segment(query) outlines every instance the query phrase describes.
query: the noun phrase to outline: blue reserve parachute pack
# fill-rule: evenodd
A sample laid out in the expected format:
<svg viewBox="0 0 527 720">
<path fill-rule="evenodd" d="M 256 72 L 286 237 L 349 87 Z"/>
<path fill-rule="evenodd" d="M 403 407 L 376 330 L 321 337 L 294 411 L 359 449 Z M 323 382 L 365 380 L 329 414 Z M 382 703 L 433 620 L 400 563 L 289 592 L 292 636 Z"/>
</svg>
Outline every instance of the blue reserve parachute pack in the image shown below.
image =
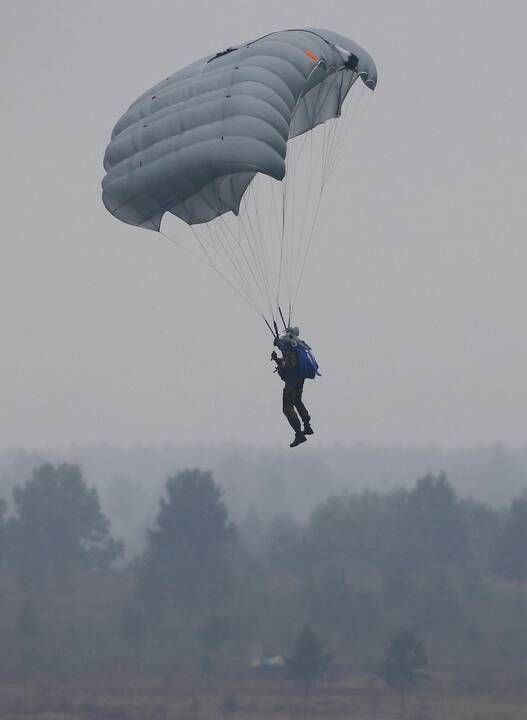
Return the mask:
<svg viewBox="0 0 527 720">
<path fill-rule="evenodd" d="M 316 376 L 320 376 L 318 363 L 311 349 L 304 343 L 301 340 L 296 347 L 296 352 L 298 357 L 299 367 L 299 371 L 302 377 L 306 379 L 315 379 Z"/>
<path fill-rule="evenodd" d="M 294 352 L 297 359 L 296 367 L 289 371 L 295 379 L 299 378 L 304 379 L 315 379 L 316 376 L 320 376 L 318 363 L 310 346 L 303 340 L 299 336 L 299 328 L 295 327 L 285 326 L 285 333 L 281 336 L 278 335 L 278 330 L 275 323 L 275 330 L 276 334 L 274 343 L 283 353 L 288 352 Z"/>
</svg>

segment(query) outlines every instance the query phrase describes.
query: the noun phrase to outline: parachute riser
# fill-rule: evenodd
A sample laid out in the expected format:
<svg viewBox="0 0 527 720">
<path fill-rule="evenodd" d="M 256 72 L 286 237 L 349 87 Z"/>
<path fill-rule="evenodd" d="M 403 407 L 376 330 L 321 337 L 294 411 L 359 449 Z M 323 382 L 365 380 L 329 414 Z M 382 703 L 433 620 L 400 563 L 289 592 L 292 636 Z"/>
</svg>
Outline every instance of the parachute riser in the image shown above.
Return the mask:
<svg viewBox="0 0 527 720">
<path fill-rule="evenodd" d="M 275 322 L 273 322 L 275 329 L 274 331 L 273 329 L 265 317 L 262 316 L 265 323 L 269 329 L 274 338 L 278 338 L 279 337 Z"/>
<path fill-rule="evenodd" d="M 284 326 L 284 330 L 287 330 L 288 326 L 285 321 L 284 316 L 283 314 L 280 306 L 278 306 L 279 313 Z"/>
<path fill-rule="evenodd" d="M 276 340 L 280 336 L 277 323 L 274 318 L 272 322 L 272 327 L 266 318 L 262 315 L 263 320 Z M 278 306 L 278 311 L 284 327 L 284 331 L 286 331 L 290 325 L 286 323 L 285 318 L 280 306 Z"/>
</svg>

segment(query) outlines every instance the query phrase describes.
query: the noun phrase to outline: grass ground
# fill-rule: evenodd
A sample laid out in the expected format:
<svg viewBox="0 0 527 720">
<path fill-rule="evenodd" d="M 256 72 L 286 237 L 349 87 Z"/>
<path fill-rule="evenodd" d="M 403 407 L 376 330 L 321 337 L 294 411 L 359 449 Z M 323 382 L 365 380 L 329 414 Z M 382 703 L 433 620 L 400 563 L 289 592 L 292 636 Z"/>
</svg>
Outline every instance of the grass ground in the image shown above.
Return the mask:
<svg viewBox="0 0 527 720">
<path fill-rule="evenodd" d="M 332 682 L 316 688 L 309 699 L 305 699 L 293 686 L 272 678 L 247 678 L 236 680 L 195 678 L 175 683 L 162 682 L 144 678 L 120 678 L 116 676 L 96 679 L 91 678 L 82 683 L 54 683 L 41 679 L 0 684 L 0 720 L 222 720 L 227 717 L 242 720 L 519 720 L 527 719 L 527 695 L 521 687 L 514 691 L 497 690 L 462 690 L 453 678 L 429 685 L 410 698 L 403 709 L 398 697 L 370 679 L 359 677 L 349 682 Z"/>
</svg>

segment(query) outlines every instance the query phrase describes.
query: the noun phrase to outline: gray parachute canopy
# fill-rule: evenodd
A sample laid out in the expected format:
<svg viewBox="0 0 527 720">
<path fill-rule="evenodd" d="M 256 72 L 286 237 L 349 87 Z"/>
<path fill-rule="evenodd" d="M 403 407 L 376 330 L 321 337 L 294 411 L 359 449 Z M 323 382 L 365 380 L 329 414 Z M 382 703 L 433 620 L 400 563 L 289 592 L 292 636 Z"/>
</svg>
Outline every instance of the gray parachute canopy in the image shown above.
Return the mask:
<svg viewBox="0 0 527 720">
<path fill-rule="evenodd" d="M 103 201 L 107 209 L 122 222 L 158 231 L 164 212 L 170 212 L 191 225 L 208 222 L 230 211 L 238 215 L 242 196 L 258 172 L 279 180 L 284 179 L 287 141 L 340 114 L 342 104 L 353 83 L 359 76 L 368 88 L 374 90 L 377 80 L 376 67 L 370 55 L 353 41 L 330 31 L 319 29 L 295 30 L 277 32 L 198 61 L 172 75 L 138 98 L 116 124 L 104 159 Z"/>
</svg>

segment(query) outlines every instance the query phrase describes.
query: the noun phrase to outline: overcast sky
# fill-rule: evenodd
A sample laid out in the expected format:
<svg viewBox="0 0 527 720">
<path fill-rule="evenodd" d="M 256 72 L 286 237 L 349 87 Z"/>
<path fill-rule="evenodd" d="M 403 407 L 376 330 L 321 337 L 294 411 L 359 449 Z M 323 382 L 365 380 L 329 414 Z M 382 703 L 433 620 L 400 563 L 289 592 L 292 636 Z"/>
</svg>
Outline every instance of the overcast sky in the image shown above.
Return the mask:
<svg viewBox="0 0 527 720">
<path fill-rule="evenodd" d="M 527 262 L 525 182 L 527 154 L 525 86 L 527 4 L 522 0 L 487 1 L 409 0 L 335 1 L 253 0 L 90 0 L 2 1 L 0 10 L 2 182 L 2 235 L 0 245 L 0 447 L 44 447 L 103 442 L 119 444 L 235 441 L 279 447 L 290 442 L 290 431 L 281 413 L 281 382 L 271 373 L 269 332 L 223 281 L 158 235 L 124 225 L 110 216 L 101 203 L 102 157 L 115 121 L 136 97 L 164 76 L 206 54 L 281 28 L 317 26 L 336 30 L 365 46 L 377 63 L 380 80 L 359 130 L 348 147 L 325 204 L 295 318 L 318 355 L 324 377 L 305 389 L 316 432 L 310 444 L 354 443 L 472 445 L 496 440 L 520 445 L 526 441 L 525 409 L 527 400 L 526 275 Z"/>
</svg>

